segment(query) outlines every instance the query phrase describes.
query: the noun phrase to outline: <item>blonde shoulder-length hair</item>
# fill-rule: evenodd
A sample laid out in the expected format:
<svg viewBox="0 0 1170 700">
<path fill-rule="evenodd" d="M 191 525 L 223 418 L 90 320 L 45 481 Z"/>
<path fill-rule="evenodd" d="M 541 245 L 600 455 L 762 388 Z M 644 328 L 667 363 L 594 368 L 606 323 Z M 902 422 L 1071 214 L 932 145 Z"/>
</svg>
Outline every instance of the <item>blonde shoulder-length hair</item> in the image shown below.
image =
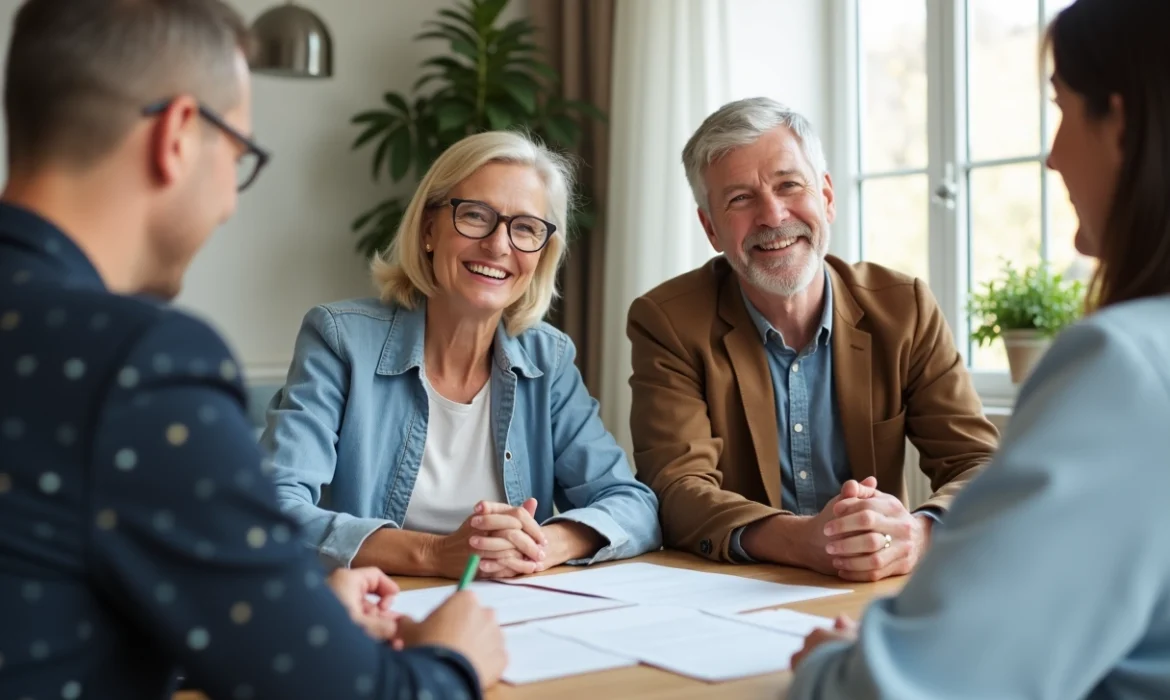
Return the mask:
<svg viewBox="0 0 1170 700">
<path fill-rule="evenodd" d="M 429 210 L 445 202 L 456 185 L 489 163 L 510 163 L 526 165 L 534 168 L 544 182 L 549 210 L 542 214 L 558 227 L 543 250 L 535 272 L 528 287 L 520 298 L 504 311 L 503 318 L 508 335 L 515 336 L 540 323 L 557 295 L 557 272 L 566 252 L 566 232 L 573 180 L 573 168 L 569 159 L 552 151 L 525 134 L 508 131 L 488 131 L 469 136 L 457 142 L 441 154 L 424 176 L 408 206 L 392 244 L 373 259 L 371 266 L 374 282 L 384 303 L 396 302 L 407 308 L 414 309 L 437 290 L 432 261 L 423 248 L 423 238 Z"/>
</svg>

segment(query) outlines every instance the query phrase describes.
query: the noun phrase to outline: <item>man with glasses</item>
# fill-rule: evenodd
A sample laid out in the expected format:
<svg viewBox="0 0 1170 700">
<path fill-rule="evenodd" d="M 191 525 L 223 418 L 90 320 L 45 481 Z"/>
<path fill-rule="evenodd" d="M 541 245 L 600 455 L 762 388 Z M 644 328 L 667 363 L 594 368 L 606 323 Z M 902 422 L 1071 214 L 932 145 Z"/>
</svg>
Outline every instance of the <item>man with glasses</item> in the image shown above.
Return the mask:
<svg viewBox="0 0 1170 700">
<path fill-rule="evenodd" d="M 216 698 L 469 698 L 497 679 L 505 663 L 501 635 L 492 615 L 463 592 L 421 624 L 397 621 L 384 611 L 397 587 L 376 569 L 326 574 L 302 542 L 297 525 L 281 513 L 244 411 L 244 388 L 237 365 L 221 339 L 208 326 L 164 304 L 179 292 L 185 270 L 213 230 L 233 215 L 238 191 L 252 184 L 269 157 L 250 137 L 250 87 L 246 60 L 247 32 L 240 16 L 218 0 L 28 0 L 17 13 L 7 61 L 4 99 L 10 177 L 0 198 L 0 698 L 160 698 L 170 694 L 178 674 Z"/>
</svg>

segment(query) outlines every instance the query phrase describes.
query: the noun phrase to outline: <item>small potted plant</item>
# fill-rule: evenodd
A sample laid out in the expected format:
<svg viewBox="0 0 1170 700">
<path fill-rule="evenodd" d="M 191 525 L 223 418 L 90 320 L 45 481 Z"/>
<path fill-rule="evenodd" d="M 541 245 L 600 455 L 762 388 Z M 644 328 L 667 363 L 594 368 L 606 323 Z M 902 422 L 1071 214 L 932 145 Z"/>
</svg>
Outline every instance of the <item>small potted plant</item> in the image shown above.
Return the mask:
<svg viewBox="0 0 1170 700">
<path fill-rule="evenodd" d="M 972 338 L 981 345 L 988 344 L 998 337 L 1003 338 L 1013 384 L 1021 383 L 1048 347 L 1054 335 L 1080 318 L 1084 301 L 1084 286 L 1080 281 L 1064 279 L 1062 275 L 1052 273 L 1046 263 L 1026 268 L 1021 272 L 1005 261 L 1002 277 L 984 284 L 981 291 L 972 293 L 968 310 L 974 323 L 980 324 L 972 331 Z"/>
</svg>

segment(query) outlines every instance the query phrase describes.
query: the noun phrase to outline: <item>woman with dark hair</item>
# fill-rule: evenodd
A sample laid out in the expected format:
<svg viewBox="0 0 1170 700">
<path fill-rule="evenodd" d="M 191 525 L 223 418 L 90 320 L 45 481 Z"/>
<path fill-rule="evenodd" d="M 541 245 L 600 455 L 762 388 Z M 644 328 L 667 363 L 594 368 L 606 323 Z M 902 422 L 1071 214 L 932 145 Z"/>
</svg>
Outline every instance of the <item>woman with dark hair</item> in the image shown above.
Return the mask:
<svg viewBox="0 0 1170 700">
<path fill-rule="evenodd" d="M 1053 88 L 1063 117 L 1047 164 L 1062 175 L 1080 222 L 1076 248 L 1100 261 L 1091 290 L 1091 315 L 1059 338 L 1023 389 L 996 461 L 959 496 L 945 521 L 934 532 L 932 548 L 900 594 L 873 604 L 858 627 L 842 617 L 832 630 L 816 631 L 793 660 L 797 670 L 789 698 L 1009 699 L 1016 698 L 1169 698 L 1170 694 L 1170 479 L 1170 45 L 1170 3 L 1165 0 L 1079 0 L 1056 17 L 1047 34 L 1054 62 Z"/>
</svg>

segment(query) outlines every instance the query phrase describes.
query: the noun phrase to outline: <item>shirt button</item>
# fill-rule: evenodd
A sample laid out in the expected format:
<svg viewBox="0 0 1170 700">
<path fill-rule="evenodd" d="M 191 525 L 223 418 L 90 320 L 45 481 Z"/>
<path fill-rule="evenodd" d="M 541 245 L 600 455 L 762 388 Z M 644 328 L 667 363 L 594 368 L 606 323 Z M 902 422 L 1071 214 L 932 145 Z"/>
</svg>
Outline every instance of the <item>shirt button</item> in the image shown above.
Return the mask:
<svg viewBox="0 0 1170 700">
<path fill-rule="evenodd" d="M 512 459 L 512 453 L 509 451 L 505 451 L 505 460 L 507 461 L 511 461 Z"/>
<path fill-rule="evenodd" d="M 807 475 L 807 471 L 802 470 L 799 474 L 799 479 L 803 480 L 807 479 L 808 473 Z"/>
<path fill-rule="evenodd" d="M 800 433 L 803 432 L 803 425 L 799 423 L 798 423 L 794 425 L 793 429 L 796 433 Z"/>
<path fill-rule="evenodd" d="M 791 370 L 793 373 L 799 372 L 799 363 L 793 363 Z"/>
</svg>

